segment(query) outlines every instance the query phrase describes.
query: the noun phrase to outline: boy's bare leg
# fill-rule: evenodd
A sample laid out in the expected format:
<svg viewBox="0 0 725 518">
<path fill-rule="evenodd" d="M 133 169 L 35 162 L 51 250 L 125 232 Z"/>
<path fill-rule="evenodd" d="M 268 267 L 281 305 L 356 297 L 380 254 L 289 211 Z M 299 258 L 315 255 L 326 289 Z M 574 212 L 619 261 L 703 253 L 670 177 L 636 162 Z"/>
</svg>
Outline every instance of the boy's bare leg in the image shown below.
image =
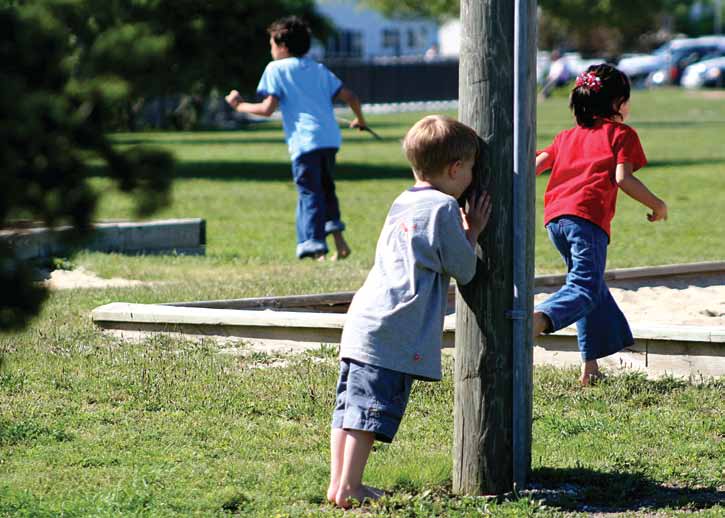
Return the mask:
<svg viewBox="0 0 725 518">
<path fill-rule="evenodd" d="M 330 454 L 331 458 L 330 469 L 330 483 L 327 492 L 327 500 L 336 504 L 336 496 L 338 491 L 340 478 L 342 473 L 342 469 L 344 457 L 345 445 L 347 434 L 345 430 L 339 428 L 331 429 L 330 448 Z"/>
<path fill-rule="evenodd" d="M 592 360 L 590 361 L 585 361 L 582 365 L 582 372 L 580 382 L 582 386 L 588 386 L 594 383 L 599 380 L 603 377 L 596 360 Z"/>
<path fill-rule="evenodd" d="M 544 313 L 540 312 L 534 312 L 533 317 L 533 331 L 534 337 L 538 336 L 544 333 L 546 330 L 550 328 L 550 322 L 548 317 Z"/>
<path fill-rule="evenodd" d="M 345 259 L 350 255 L 351 251 L 349 246 L 343 236 L 342 231 L 336 231 L 332 233 L 334 240 L 336 249 L 336 253 L 332 256 L 331 260 Z"/>
<path fill-rule="evenodd" d="M 338 490 L 335 500 L 337 505 L 343 508 L 350 508 L 352 498 L 361 502 L 367 499 L 375 499 L 381 497 L 381 491 L 362 485 L 362 477 L 375 437 L 374 433 L 357 430 L 347 430 L 344 447 L 344 457 Z"/>
</svg>

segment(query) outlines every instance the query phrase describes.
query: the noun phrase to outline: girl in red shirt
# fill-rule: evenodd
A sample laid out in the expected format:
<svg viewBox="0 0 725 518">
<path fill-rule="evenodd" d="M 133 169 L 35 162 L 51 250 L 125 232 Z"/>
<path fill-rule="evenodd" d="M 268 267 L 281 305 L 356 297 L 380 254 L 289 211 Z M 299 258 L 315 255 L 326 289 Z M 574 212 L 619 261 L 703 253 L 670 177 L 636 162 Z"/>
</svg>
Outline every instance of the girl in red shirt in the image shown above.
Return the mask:
<svg viewBox="0 0 725 518">
<path fill-rule="evenodd" d="M 536 174 L 552 169 L 544 199 L 544 222 L 551 240 L 561 254 L 568 268 L 566 285 L 534 309 L 534 335 L 553 332 L 576 322 L 579 346 L 583 361 L 581 383 L 587 385 L 600 376 L 597 359 L 610 355 L 634 343 L 628 323 L 612 296 L 604 280 L 607 247 L 610 239 L 611 221 L 615 212 L 617 192 L 621 190 L 653 211 L 646 216 L 650 222 L 667 219 L 667 205 L 632 174 L 647 162 L 636 131 L 623 123 L 629 113 L 630 84 L 627 76 L 613 66 L 603 64 L 591 66 L 578 77 L 570 97 L 570 107 L 576 119 L 576 126 L 558 134 L 550 146 L 536 153 Z"/>
</svg>

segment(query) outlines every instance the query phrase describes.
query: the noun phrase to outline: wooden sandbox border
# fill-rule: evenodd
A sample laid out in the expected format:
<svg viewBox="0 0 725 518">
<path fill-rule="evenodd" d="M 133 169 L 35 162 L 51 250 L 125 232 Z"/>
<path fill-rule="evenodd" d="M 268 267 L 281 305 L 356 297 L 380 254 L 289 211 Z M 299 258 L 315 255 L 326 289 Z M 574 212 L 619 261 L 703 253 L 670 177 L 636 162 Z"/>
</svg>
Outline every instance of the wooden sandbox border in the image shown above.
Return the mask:
<svg viewBox="0 0 725 518">
<path fill-rule="evenodd" d="M 354 292 L 339 292 L 326 294 L 276 297 L 268 297 L 160 304 L 134 304 L 117 302 L 98 307 L 92 313 L 92 320 L 101 328 L 126 337 L 135 337 L 149 333 L 166 333 L 190 338 L 203 337 L 236 341 L 241 340 L 264 345 L 265 343 L 288 344 L 290 350 L 316 346 L 322 343 L 335 344 L 339 342 L 345 319 L 345 312 Z M 606 366 L 641 370 L 652 376 L 668 374 L 693 378 L 704 377 L 717 377 L 725 375 L 725 326 L 639 325 L 632 328 L 635 339 L 633 346 L 603 360 Z M 610 270 L 605 273 L 608 281 L 653 279 L 725 273 L 725 261 Z M 578 365 L 580 361 L 575 328 L 569 327 L 551 335 L 539 337 L 533 353 L 536 364 Z M 448 315 L 444 325 L 444 347 L 454 347 L 455 315 Z M 539 287 L 556 286 L 563 282 L 564 275 L 537 276 L 535 284 Z M 449 293 L 449 301 L 453 300 L 456 291 L 454 286 Z"/>
</svg>

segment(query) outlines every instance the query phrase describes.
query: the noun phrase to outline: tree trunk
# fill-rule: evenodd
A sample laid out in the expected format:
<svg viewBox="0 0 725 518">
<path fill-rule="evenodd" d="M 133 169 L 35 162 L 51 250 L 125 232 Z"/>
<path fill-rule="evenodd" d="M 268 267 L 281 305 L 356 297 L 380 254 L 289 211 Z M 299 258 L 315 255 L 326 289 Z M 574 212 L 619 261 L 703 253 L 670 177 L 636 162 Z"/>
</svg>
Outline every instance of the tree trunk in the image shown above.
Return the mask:
<svg viewBox="0 0 725 518">
<path fill-rule="evenodd" d="M 453 489 L 455 493 L 476 494 L 502 493 L 513 489 L 513 405 L 512 392 L 513 376 L 512 323 L 506 312 L 513 308 L 513 237 L 513 140 L 514 4 L 509 0 L 461 0 L 461 40 L 459 86 L 459 119 L 476 130 L 487 144 L 488 154 L 483 164 L 484 174 L 478 177 L 478 187 L 491 193 L 493 205 L 491 221 L 479 240 L 479 261 L 476 276 L 470 284 L 460 287 L 456 302 L 457 314 L 455 353 L 454 468 Z"/>
</svg>

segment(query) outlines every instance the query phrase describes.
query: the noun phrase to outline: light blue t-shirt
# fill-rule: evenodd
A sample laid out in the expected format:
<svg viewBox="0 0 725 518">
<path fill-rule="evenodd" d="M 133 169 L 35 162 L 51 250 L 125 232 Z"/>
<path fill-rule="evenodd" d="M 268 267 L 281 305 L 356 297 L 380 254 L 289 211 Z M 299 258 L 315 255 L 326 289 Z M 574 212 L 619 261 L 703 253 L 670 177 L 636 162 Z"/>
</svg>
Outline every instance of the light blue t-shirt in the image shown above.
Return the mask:
<svg viewBox="0 0 725 518">
<path fill-rule="evenodd" d="M 441 344 L 450 277 L 455 278 L 461 286 L 471 281 L 476 271 L 476 254 L 465 233 L 458 204 L 454 198 L 431 188 L 415 188 L 401 194 L 394 202 L 388 214 L 376 248 L 375 262 L 365 282 L 355 295 L 349 308 L 341 338 L 340 356 L 411 375 L 420 379 L 441 380 Z"/>
<path fill-rule="evenodd" d="M 272 95 L 278 99 L 282 114 L 285 137 L 292 160 L 305 153 L 324 148 L 339 148 L 341 144 L 341 133 L 335 118 L 333 108 L 333 99 L 343 87 L 342 82 L 324 65 L 306 57 L 291 57 L 270 62 L 267 66 L 260 80 L 257 90 L 258 95 L 264 97 Z"/>
</svg>

